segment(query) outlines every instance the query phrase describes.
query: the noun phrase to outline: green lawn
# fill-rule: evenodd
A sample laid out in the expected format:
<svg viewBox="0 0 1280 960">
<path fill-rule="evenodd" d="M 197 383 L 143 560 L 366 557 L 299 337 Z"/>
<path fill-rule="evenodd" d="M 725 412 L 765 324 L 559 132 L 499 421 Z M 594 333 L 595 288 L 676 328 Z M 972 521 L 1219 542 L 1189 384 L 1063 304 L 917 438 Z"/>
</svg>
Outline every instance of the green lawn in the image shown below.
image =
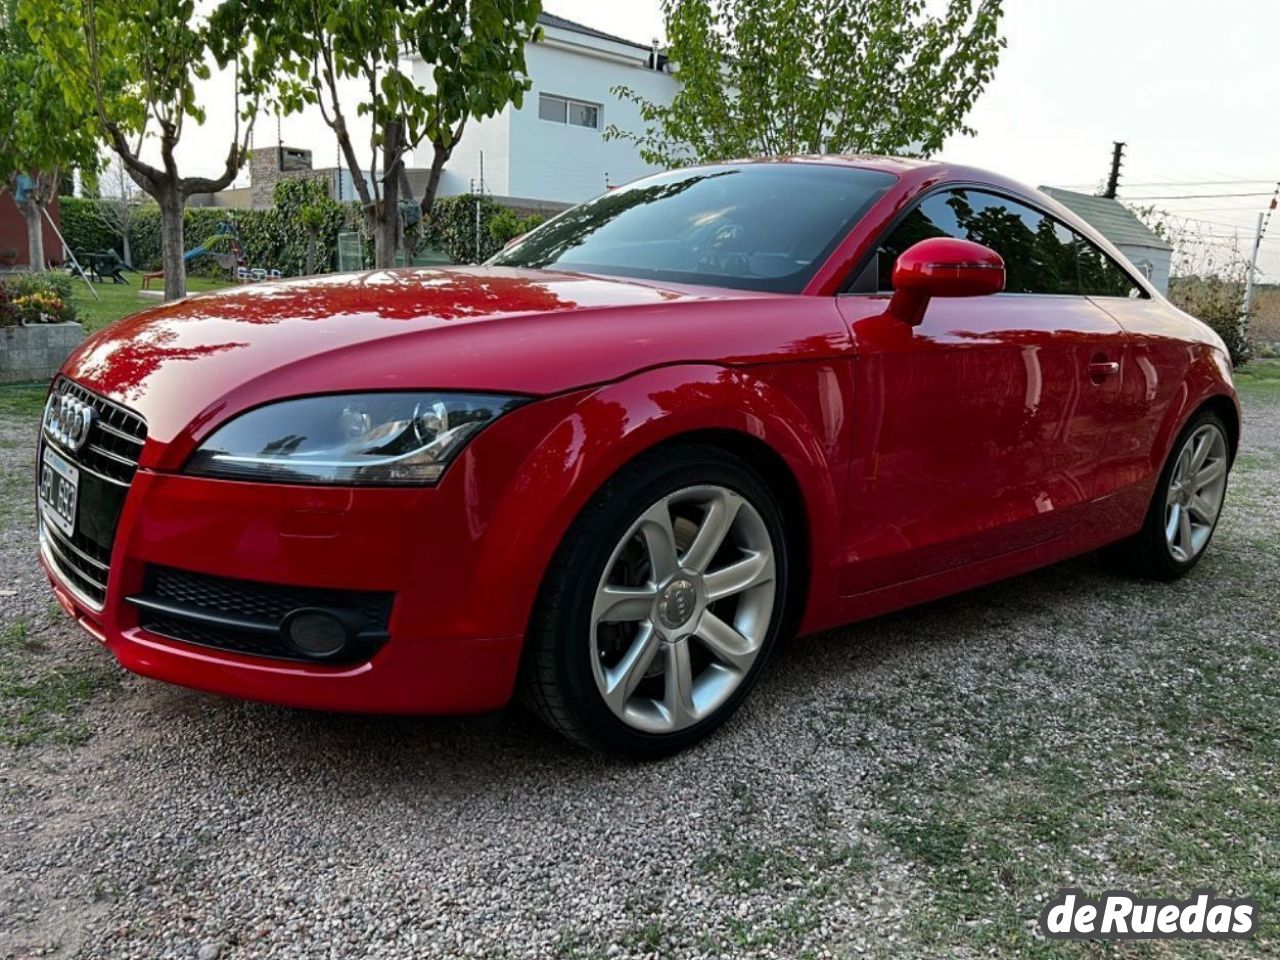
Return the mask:
<svg viewBox="0 0 1280 960">
<path fill-rule="evenodd" d="M 130 285 L 95 284 L 94 289 L 101 299 L 95 300 L 84 283 L 78 281 L 74 289 L 74 300 L 81 322 L 85 325 L 87 333 L 91 333 L 123 317 L 160 302 L 157 298 L 140 296 L 139 291 L 141 279 L 139 274 L 127 274 Z M 222 288 L 229 285 L 228 281 L 211 280 L 198 277 L 188 277 L 188 290 L 193 293 Z"/>
<path fill-rule="evenodd" d="M 1235 379 L 1238 387 L 1243 391 L 1255 392 L 1267 394 L 1280 394 L 1280 359 L 1254 359 L 1235 372 Z"/>
</svg>

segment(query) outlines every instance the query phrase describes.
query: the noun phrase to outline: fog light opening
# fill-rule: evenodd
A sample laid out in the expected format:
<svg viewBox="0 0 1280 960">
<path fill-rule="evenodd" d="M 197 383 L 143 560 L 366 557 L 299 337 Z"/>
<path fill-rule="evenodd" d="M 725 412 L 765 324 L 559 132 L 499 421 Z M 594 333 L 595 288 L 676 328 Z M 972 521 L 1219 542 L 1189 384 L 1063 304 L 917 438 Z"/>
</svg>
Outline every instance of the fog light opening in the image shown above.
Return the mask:
<svg viewBox="0 0 1280 960">
<path fill-rule="evenodd" d="M 281 628 L 284 638 L 300 653 L 316 659 L 327 659 L 338 655 L 344 650 L 352 638 L 352 633 L 340 617 L 329 611 L 314 609 L 300 609 L 292 612 L 287 616 Z"/>
</svg>

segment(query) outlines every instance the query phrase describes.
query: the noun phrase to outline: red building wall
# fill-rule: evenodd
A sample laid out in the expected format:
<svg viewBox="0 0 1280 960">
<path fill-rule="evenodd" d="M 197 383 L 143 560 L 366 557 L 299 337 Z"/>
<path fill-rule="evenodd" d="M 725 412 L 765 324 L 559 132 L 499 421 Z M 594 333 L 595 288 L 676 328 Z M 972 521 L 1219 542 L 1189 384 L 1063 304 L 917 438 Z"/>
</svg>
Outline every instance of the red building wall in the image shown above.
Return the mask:
<svg viewBox="0 0 1280 960">
<path fill-rule="evenodd" d="M 7 190 L 0 194 L 0 267 L 29 265 L 29 260 L 25 220 L 11 193 Z M 60 265 L 64 260 L 61 241 L 46 219 L 43 225 L 45 257 L 51 263 Z M 59 202 L 55 197 L 47 210 L 61 229 Z"/>
</svg>

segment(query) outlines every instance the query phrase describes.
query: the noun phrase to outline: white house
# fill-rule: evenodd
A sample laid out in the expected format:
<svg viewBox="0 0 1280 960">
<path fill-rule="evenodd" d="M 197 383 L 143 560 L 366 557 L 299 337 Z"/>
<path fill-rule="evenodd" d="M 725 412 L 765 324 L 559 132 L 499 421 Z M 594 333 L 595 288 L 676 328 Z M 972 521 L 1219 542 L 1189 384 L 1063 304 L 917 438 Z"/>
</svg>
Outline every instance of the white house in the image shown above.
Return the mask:
<svg viewBox="0 0 1280 960">
<path fill-rule="evenodd" d="M 676 92 L 676 80 L 656 42 L 648 45 L 619 38 L 545 12 L 538 17 L 545 36 L 526 48 L 526 63 L 532 86 L 518 109 L 511 105 L 492 118 L 470 121 L 443 174 L 440 196 L 479 191 L 518 201 L 575 204 L 659 169 L 641 161 L 634 144 L 625 140 L 605 141 L 604 132 L 611 125 L 638 132 L 643 129 L 637 106 L 614 95 L 612 88 L 625 85 L 651 101 L 670 103 Z M 431 66 L 416 56 L 411 64 L 415 79 L 429 90 L 432 85 Z M 421 151 L 407 163 L 412 169 L 430 166 L 430 152 Z"/>
</svg>

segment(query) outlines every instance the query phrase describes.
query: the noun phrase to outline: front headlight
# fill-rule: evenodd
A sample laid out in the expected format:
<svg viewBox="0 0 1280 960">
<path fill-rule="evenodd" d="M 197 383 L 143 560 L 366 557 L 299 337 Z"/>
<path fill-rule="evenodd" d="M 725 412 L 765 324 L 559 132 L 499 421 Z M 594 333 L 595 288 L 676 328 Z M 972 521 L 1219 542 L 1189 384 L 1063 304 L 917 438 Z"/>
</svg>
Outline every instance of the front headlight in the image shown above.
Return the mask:
<svg viewBox="0 0 1280 960">
<path fill-rule="evenodd" d="M 249 411 L 217 429 L 197 450 L 186 465 L 186 473 L 223 478 L 300 483 L 421 485 L 434 483 L 470 438 L 489 423 L 528 400 L 514 396 L 441 393 L 368 393 L 311 397 L 278 402 Z"/>
</svg>

